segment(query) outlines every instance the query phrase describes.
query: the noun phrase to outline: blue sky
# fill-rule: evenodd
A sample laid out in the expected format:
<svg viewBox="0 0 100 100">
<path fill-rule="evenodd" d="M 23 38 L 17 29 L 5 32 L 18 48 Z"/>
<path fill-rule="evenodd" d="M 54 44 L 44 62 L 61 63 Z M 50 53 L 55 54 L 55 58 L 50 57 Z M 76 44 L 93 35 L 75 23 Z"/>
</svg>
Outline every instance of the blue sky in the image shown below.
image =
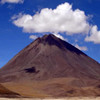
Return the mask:
<svg viewBox="0 0 100 100">
<path fill-rule="evenodd" d="M 64 39 L 81 50 L 88 55 L 100 63 L 100 14 L 100 0 L 1 0 L 0 3 L 0 68 L 4 65 L 15 55 L 26 46 L 32 42 L 35 38 L 41 36 L 45 34 L 52 33 L 59 37 Z"/>
</svg>

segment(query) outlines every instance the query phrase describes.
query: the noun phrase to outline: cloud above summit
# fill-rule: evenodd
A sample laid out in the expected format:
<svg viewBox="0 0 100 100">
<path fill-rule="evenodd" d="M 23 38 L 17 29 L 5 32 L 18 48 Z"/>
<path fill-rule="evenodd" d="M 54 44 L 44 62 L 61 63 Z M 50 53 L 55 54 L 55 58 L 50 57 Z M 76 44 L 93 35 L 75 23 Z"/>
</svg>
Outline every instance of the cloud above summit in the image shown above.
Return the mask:
<svg viewBox="0 0 100 100">
<path fill-rule="evenodd" d="M 32 16 L 28 14 L 24 14 L 21 16 L 15 19 L 13 22 L 16 26 L 21 27 L 22 27 L 24 32 L 34 33 L 35 32 L 41 33 L 42 32 L 55 32 L 57 33 L 62 32 L 60 33 L 66 32 L 68 34 L 73 34 L 84 33 L 88 33 L 90 25 L 89 27 L 89 25 L 87 21 L 88 17 L 85 15 L 84 11 L 82 11 L 78 9 L 74 10 L 72 9 L 72 5 L 71 5 L 68 3 L 63 3 L 65 4 L 58 5 L 56 9 L 51 9 L 47 8 L 41 9 L 41 11 L 36 13 L 36 14 Z"/>
<path fill-rule="evenodd" d="M 87 51 L 89 49 L 85 46 L 80 46 L 78 44 L 74 45 L 74 46 L 80 50 L 85 51 Z"/>
<path fill-rule="evenodd" d="M 67 3 L 64 3 L 59 5 L 54 9 L 49 8 L 45 8 L 41 9 L 41 11 L 34 14 L 33 16 L 29 14 L 23 14 L 19 13 L 19 15 L 14 15 L 12 18 L 14 26 L 15 24 L 17 27 L 21 27 L 23 30 L 23 32 L 32 33 L 48 33 L 46 32 L 53 33 L 58 33 L 56 34 L 58 37 L 59 33 L 66 33 L 67 35 L 80 34 L 85 34 L 86 36 L 85 41 L 88 42 L 100 43 L 100 31 L 97 30 L 98 27 L 95 25 L 91 25 L 88 20 L 89 18 L 85 13 L 84 11 L 77 9 L 73 10 L 72 5 L 66 2 Z"/>
<path fill-rule="evenodd" d="M 25 1 L 23 0 L 1 0 L 1 2 L 2 4 L 7 3 L 23 3 Z"/>
</svg>

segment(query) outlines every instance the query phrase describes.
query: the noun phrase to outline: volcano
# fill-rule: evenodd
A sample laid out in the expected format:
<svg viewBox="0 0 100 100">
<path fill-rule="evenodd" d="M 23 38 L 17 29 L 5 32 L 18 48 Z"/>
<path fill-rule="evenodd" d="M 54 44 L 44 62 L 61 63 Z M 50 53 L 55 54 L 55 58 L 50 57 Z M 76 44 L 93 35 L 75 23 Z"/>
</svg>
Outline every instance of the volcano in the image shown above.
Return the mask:
<svg viewBox="0 0 100 100">
<path fill-rule="evenodd" d="M 51 97 L 80 96 L 99 96 L 100 94 L 100 64 L 70 44 L 51 34 L 48 35 L 44 35 L 43 37 L 39 38 L 38 38 L 29 45 L 26 47 L 10 60 L 5 66 L 0 69 L 0 83 L 1 83 L 10 90 L 11 90 L 19 94 L 24 96 L 37 97 Z"/>
</svg>

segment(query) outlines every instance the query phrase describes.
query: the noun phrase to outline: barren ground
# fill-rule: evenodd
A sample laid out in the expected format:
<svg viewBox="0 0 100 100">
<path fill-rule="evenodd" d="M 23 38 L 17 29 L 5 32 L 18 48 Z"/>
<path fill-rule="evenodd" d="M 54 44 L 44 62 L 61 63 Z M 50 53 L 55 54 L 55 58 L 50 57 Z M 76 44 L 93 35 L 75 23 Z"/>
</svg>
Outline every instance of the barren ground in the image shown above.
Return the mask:
<svg viewBox="0 0 100 100">
<path fill-rule="evenodd" d="M 100 100 L 100 97 L 96 97 L 92 98 L 91 96 L 91 98 L 85 97 L 78 97 L 80 98 L 76 97 L 71 97 L 73 98 L 67 98 L 55 99 L 51 98 L 53 99 L 36 99 L 32 98 L 34 99 L 30 98 L 32 99 L 28 98 L 24 99 L 26 98 L 17 98 L 19 99 L 15 98 L 11 99 L 7 98 L 0 98 L 0 100 Z"/>
</svg>

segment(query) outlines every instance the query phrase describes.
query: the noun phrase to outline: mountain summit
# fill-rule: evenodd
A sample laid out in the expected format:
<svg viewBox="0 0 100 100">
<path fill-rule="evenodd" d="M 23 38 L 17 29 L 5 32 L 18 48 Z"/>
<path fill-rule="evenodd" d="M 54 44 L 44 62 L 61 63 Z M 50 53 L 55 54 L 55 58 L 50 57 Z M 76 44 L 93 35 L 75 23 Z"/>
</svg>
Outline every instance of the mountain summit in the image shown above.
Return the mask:
<svg viewBox="0 0 100 100">
<path fill-rule="evenodd" d="M 59 87 L 58 88 L 58 89 L 62 87 L 63 88 L 68 86 L 69 87 L 74 86 L 79 88 L 80 87 L 97 86 L 99 82 L 100 76 L 100 64 L 96 62 L 96 61 L 89 57 L 81 51 L 76 48 L 70 44 L 58 38 L 52 34 L 48 34 L 50 35 L 44 35 L 43 37 L 39 38 L 38 38 L 29 45 L 26 47 L 21 51 L 13 58 L 2 68 L 0 70 L 0 82 L 2 83 L 13 82 L 17 83 L 15 82 L 25 83 L 30 82 L 34 84 L 34 82 L 42 82 L 43 86 L 45 89 L 49 91 L 48 94 L 56 96 L 59 95 L 64 94 L 65 95 L 65 92 L 63 91 L 64 93 L 60 92 L 57 94 L 53 93 L 54 90 L 48 90 L 51 89 Z M 48 84 L 53 84 L 53 85 L 50 85 L 51 87 L 48 86 Z M 37 85 L 38 88 L 41 85 Z M 70 92 L 73 94 L 73 91 Z M 64 84 L 63 86 L 60 84 Z M 18 90 L 14 91 L 17 92 L 17 91 Z M 56 84 L 55 86 L 54 83 Z M 40 90 L 41 92 L 41 87 Z M 81 94 L 83 93 L 78 93 Z M 45 87 L 44 85 L 45 83 Z"/>
</svg>

